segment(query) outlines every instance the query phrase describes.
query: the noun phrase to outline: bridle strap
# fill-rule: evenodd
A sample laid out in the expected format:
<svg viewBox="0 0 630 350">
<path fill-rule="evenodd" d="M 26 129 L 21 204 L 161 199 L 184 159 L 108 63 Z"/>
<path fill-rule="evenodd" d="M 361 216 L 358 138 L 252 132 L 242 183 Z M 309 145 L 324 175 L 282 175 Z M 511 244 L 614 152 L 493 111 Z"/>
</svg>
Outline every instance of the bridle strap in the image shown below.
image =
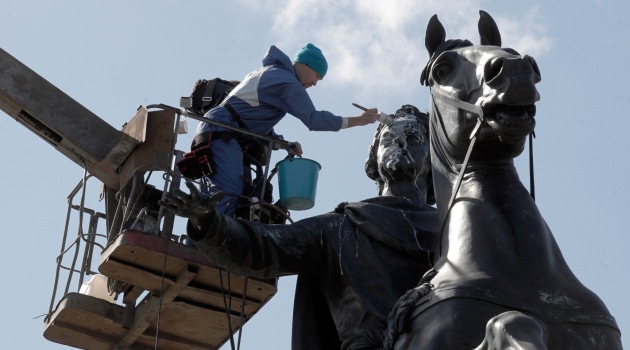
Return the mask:
<svg viewBox="0 0 630 350">
<path fill-rule="evenodd" d="M 431 87 L 430 91 L 432 99 L 434 112 L 432 113 L 437 113 L 437 106 L 434 100 L 438 99 L 448 104 L 457 108 L 477 115 L 477 122 L 470 136 L 471 141 L 468 148 L 448 204 L 447 211 L 440 225 L 439 235 L 441 235 L 448 217 L 458 193 L 466 169 L 481 126 L 484 121 L 484 115 L 482 106 L 472 104 L 447 95 L 439 89 Z M 533 138 L 535 138 L 534 131 L 529 135 L 530 171 L 530 192 L 533 199 L 535 199 L 533 156 Z"/>
<path fill-rule="evenodd" d="M 431 87 L 430 92 L 433 98 L 437 98 L 453 106 L 477 115 L 479 119 L 483 122 L 484 118 L 484 114 L 483 109 L 481 106 L 469 103 L 453 97 L 449 96 L 439 89 Z M 471 137 L 472 140 L 472 134 Z"/>
<path fill-rule="evenodd" d="M 461 185 L 462 180 L 473 148 L 477 138 L 476 132 L 477 133 L 482 122 L 478 119 L 475 133 L 472 136 L 464 161 L 461 168 L 454 188 L 449 201 L 448 208 L 440 227 L 440 236 L 443 230 L 444 225 L 456 198 L 458 192 Z"/>
<path fill-rule="evenodd" d="M 433 101 L 434 114 L 438 112 L 435 100 L 437 98 L 460 109 L 476 114 L 478 116 L 476 124 L 470 136 L 470 143 L 459 173 L 447 207 L 447 211 L 440 225 L 439 235 L 441 236 L 445 224 L 458 193 L 468 163 L 481 126 L 483 122 L 483 111 L 480 106 L 474 105 L 446 95 L 438 89 L 431 88 L 430 90 Z"/>
</svg>

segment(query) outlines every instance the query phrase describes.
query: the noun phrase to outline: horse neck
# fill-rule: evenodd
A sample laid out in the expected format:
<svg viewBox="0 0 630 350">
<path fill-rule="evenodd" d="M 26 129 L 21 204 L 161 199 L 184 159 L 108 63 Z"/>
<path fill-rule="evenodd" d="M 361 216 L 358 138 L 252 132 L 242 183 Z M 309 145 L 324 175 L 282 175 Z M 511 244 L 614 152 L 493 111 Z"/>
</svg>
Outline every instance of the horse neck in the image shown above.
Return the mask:
<svg viewBox="0 0 630 350">
<path fill-rule="evenodd" d="M 505 235 L 516 238 L 523 245 L 532 246 L 527 240 L 534 236 L 540 236 L 544 247 L 553 246 L 545 224 L 532 198 L 520 180 L 512 159 L 497 161 L 482 161 L 474 159 L 467 164 L 460 186 L 456 187 L 459 173 L 464 165 L 462 159 L 452 157 L 445 153 L 443 145 L 431 143 L 431 153 L 434 191 L 441 237 L 436 256 L 436 267 L 444 268 L 443 264 L 449 259 L 448 251 L 465 252 L 461 255 L 478 258 L 478 254 L 484 252 L 479 247 L 497 246 L 496 239 Z M 514 246 L 498 246 L 498 250 L 511 254 Z M 481 259 L 486 263 L 494 264 L 495 255 Z M 530 224 L 522 221 L 523 212 L 533 219 Z M 455 200 L 451 203 L 451 197 L 456 190 Z M 482 270 L 489 267 L 484 264 L 480 264 Z M 458 263 L 467 264 L 467 260 L 463 259 Z M 555 254 L 552 260 L 556 261 L 557 256 Z M 529 236 L 523 233 L 528 230 Z M 508 230 L 503 230 L 507 227 L 512 227 Z"/>
<path fill-rule="evenodd" d="M 486 162 L 470 161 L 465 169 L 460 189 L 472 186 L 481 186 L 481 193 L 489 186 L 497 184 L 504 184 L 513 187 L 520 187 L 524 190 L 526 190 L 519 178 L 513 160 L 505 160 L 498 162 Z M 446 160 L 437 153 L 432 152 L 433 180 L 434 182 L 437 200 L 448 200 L 456 185 L 457 179 L 463 165 L 461 161 L 455 162 L 451 160 Z"/>
<path fill-rule="evenodd" d="M 466 167 L 458 193 L 459 198 L 465 193 L 466 197 L 479 199 L 498 196 L 512 197 L 528 195 L 527 191 L 520 180 L 512 158 L 496 160 L 487 160 L 481 156 L 485 151 L 478 143 L 473 150 L 469 162 Z M 447 214 L 450 198 L 455 188 L 458 176 L 463 166 L 465 151 L 457 155 L 453 154 L 453 146 L 448 144 L 440 137 L 445 135 L 444 131 L 440 129 L 441 123 L 435 123 L 432 116 L 430 125 L 431 147 L 431 157 L 433 177 L 437 207 L 441 218 Z M 503 189 L 506 185 L 510 187 L 510 193 L 501 193 L 502 189 L 497 187 L 499 183 Z"/>
</svg>

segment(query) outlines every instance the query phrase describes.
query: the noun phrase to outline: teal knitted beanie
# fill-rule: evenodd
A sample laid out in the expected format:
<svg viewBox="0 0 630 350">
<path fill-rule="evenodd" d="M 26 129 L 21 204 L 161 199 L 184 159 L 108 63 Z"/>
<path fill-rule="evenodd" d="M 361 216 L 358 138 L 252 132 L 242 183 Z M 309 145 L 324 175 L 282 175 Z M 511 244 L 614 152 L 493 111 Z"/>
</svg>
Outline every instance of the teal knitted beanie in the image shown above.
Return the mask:
<svg viewBox="0 0 630 350">
<path fill-rule="evenodd" d="M 299 51 L 296 54 L 293 61 L 296 62 L 305 64 L 315 71 L 323 78 L 327 72 L 328 66 L 327 62 L 321 50 L 310 42 Z"/>
</svg>

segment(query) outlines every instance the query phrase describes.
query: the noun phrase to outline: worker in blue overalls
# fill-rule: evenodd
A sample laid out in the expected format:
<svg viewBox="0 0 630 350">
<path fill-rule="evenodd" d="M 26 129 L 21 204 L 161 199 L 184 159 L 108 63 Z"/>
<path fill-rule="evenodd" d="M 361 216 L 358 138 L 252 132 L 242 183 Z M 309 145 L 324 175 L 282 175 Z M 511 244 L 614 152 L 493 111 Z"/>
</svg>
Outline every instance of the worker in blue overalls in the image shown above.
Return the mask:
<svg viewBox="0 0 630 350">
<path fill-rule="evenodd" d="M 249 73 L 239 85 L 235 87 L 222 103 L 205 114 L 206 118 L 263 135 L 277 136 L 272 128 L 288 113 L 300 119 L 311 131 L 336 131 L 346 128 L 374 123 L 380 115 L 376 109 L 370 109 L 364 112 L 360 116 L 342 117 L 327 111 L 316 110 L 305 89 L 317 84 L 326 75 L 328 64 L 321 50 L 313 44 L 309 43 L 296 53 L 293 61 L 275 46 L 271 46 L 263 60 L 263 67 Z M 243 151 L 237 139 L 242 136 L 237 133 L 209 123 L 201 122 L 197 129 L 197 135 L 211 133 L 211 160 L 214 173 L 204 178 L 206 190 L 211 193 L 219 190 L 227 194 L 216 207 L 217 211 L 233 217 L 238 201 L 238 196 L 243 193 Z M 288 153 L 300 156 L 302 152 L 300 143 L 292 143 Z"/>
</svg>

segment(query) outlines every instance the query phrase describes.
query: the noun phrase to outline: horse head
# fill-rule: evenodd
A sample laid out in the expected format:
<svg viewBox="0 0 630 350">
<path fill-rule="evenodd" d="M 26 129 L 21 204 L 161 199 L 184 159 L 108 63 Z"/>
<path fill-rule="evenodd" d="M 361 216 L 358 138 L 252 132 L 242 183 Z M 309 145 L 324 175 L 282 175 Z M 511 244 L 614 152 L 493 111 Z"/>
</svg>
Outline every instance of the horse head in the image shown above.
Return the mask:
<svg viewBox="0 0 630 350">
<path fill-rule="evenodd" d="M 535 125 L 535 102 L 539 100 L 539 95 L 535 85 L 542 79 L 535 60 L 529 56 L 522 56 L 513 49 L 501 48 L 501 36 L 494 20 L 485 11 L 481 11 L 478 25 L 481 41 L 481 45 L 474 45 L 467 40 L 445 40 L 445 31 L 436 14 L 431 18 L 427 27 L 425 42 L 430 58 L 422 73 L 421 84 L 430 86 L 432 95 L 432 119 L 438 117 L 442 131 L 436 133 L 438 137 L 445 138 L 441 143 L 446 146 L 450 154 L 461 155 L 466 151 L 473 132 L 478 132 L 478 149 L 475 156 L 485 159 L 495 157 L 516 156 L 521 153 L 527 136 L 533 132 Z"/>
</svg>

